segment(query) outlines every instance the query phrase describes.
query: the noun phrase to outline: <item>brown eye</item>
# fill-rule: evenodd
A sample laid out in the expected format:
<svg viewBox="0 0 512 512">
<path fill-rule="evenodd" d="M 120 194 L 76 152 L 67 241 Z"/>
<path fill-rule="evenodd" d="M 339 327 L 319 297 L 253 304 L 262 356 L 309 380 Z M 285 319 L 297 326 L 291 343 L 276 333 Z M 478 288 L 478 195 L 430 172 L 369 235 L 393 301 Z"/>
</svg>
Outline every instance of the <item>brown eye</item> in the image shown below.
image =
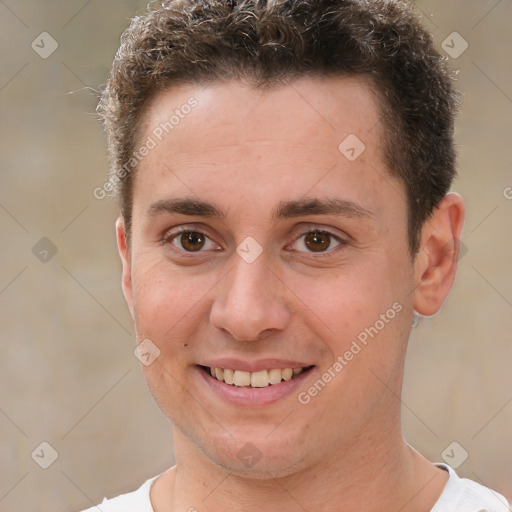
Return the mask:
<svg viewBox="0 0 512 512">
<path fill-rule="evenodd" d="M 182 233 L 179 237 L 180 242 L 182 247 L 187 251 L 191 252 L 195 252 L 200 250 L 204 247 L 206 240 L 206 236 L 199 232 L 193 232 L 187 231 Z"/>
<path fill-rule="evenodd" d="M 333 236 L 325 232 L 314 231 L 305 235 L 304 242 L 305 246 L 312 251 L 317 252 L 325 251 L 331 244 L 331 237 Z"/>
<path fill-rule="evenodd" d="M 187 253 L 190 255 L 194 254 L 203 255 L 212 251 L 221 251 L 222 247 L 215 243 L 213 239 L 203 232 L 193 230 L 194 226 L 190 226 L 190 229 L 183 228 L 165 233 L 161 240 L 164 246 L 173 246 L 172 249 L 173 253 L 178 255 L 181 253 L 184 257 Z"/>
</svg>

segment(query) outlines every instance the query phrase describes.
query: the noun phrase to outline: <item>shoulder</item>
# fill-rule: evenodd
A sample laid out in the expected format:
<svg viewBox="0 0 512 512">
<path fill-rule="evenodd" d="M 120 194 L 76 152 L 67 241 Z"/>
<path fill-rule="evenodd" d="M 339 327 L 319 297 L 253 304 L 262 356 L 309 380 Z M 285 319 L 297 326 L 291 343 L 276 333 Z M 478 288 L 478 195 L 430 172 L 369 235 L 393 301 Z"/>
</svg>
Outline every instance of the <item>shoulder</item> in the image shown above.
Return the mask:
<svg viewBox="0 0 512 512">
<path fill-rule="evenodd" d="M 136 490 L 128 493 L 123 494 L 111 499 L 105 498 L 99 506 L 94 506 L 81 512 L 154 512 L 151 504 L 150 495 L 150 490 L 152 485 L 160 475 L 154 477 L 149 479 Z"/>
<path fill-rule="evenodd" d="M 452 468 L 445 464 L 435 464 L 449 472 L 449 479 L 442 494 L 437 502 L 430 512 L 510 512 L 510 507 L 506 499 L 500 494 L 474 481 L 464 478 L 460 478 Z"/>
</svg>

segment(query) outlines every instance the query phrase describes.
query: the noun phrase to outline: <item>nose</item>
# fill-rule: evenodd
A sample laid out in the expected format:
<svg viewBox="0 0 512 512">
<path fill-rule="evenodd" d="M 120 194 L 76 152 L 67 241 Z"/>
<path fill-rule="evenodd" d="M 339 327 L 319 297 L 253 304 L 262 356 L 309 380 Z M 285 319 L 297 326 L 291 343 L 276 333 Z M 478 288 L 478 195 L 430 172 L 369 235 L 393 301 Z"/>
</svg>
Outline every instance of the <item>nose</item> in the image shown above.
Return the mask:
<svg viewBox="0 0 512 512">
<path fill-rule="evenodd" d="M 216 294 L 210 314 L 210 321 L 215 327 L 228 333 L 235 339 L 239 341 L 255 341 L 267 335 L 273 331 L 277 332 L 283 330 L 289 321 L 291 314 L 286 304 L 286 287 L 269 266 L 265 258 L 261 257 L 249 264 L 235 254 L 235 265 L 216 287 Z"/>
</svg>

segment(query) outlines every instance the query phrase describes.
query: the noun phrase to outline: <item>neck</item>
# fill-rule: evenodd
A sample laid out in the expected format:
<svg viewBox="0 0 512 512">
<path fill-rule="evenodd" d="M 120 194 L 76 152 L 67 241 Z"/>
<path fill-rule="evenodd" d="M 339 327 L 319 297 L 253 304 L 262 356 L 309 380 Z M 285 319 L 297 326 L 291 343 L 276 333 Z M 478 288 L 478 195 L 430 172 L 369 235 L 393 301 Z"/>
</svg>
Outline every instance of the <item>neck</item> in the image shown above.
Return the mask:
<svg viewBox="0 0 512 512">
<path fill-rule="evenodd" d="M 173 432 L 177 465 L 154 484 L 151 496 L 155 512 L 209 512 L 238 510 L 242 508 L 246 512 L 302 512 L 306 510 L 321 510 L 325 512 L 354 512 L 362 510 L 366 512 L 379 512 L 383 510 L 399 510 L 403 512 L 425 512 L 430 510 L 437 500 L 447 480 L 445 472 L 433 466 L 404 442 L 399 429 L 395 429 L 398 435 L 382 430 L 378 432 L 362 432 L 340 451 L 330 454 L 328 460 L 321 460 L 315 465 L 289 475 L 275 478 L 268 472 L 268 478 L 253 478 L 242 476 L 219 467 L 206 458 L 177 431 Z"/>
</svg>

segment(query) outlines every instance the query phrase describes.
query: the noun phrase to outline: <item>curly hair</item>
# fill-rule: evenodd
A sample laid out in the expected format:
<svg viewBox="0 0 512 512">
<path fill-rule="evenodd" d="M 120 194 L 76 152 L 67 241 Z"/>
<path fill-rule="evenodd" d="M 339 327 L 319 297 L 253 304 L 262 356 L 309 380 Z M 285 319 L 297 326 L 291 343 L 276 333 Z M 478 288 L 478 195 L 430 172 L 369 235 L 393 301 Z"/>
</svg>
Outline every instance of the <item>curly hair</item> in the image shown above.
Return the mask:
<svg viewBox="0 0 512 512">
<path fill-rule="evenodd" d="M 133 18 L 129 27 L 123 34 L 98 109 L 106 130 L 109 150 L 111 187 L 118 198 L 126 229 L 130 232 L 133 196 L 133 178 L 136 168 L 132 155 L 140 136 L 138 129 L 146 102 L 159 92 L 178 84 L 206 84 L 230 79 L 244 81 L 258 88 L 277 86 L 299 77 L 362 76 L 369 79 L 378 97 L 385 131 L 385 161 L 388 172 L 403 182 L 408 209 L 408 235 L 411 254 L 417 254 L 422 226 L 448 191 L 456 173 L 453 127 L 458 104 L 458 95 L 453 86 L 453 78 L 443 57 L 435 49 L 431 36 L 423 27 L 409 4 L 400 0 L 161 0 L 150 4 L 147 13 Z"/>
</svg>

